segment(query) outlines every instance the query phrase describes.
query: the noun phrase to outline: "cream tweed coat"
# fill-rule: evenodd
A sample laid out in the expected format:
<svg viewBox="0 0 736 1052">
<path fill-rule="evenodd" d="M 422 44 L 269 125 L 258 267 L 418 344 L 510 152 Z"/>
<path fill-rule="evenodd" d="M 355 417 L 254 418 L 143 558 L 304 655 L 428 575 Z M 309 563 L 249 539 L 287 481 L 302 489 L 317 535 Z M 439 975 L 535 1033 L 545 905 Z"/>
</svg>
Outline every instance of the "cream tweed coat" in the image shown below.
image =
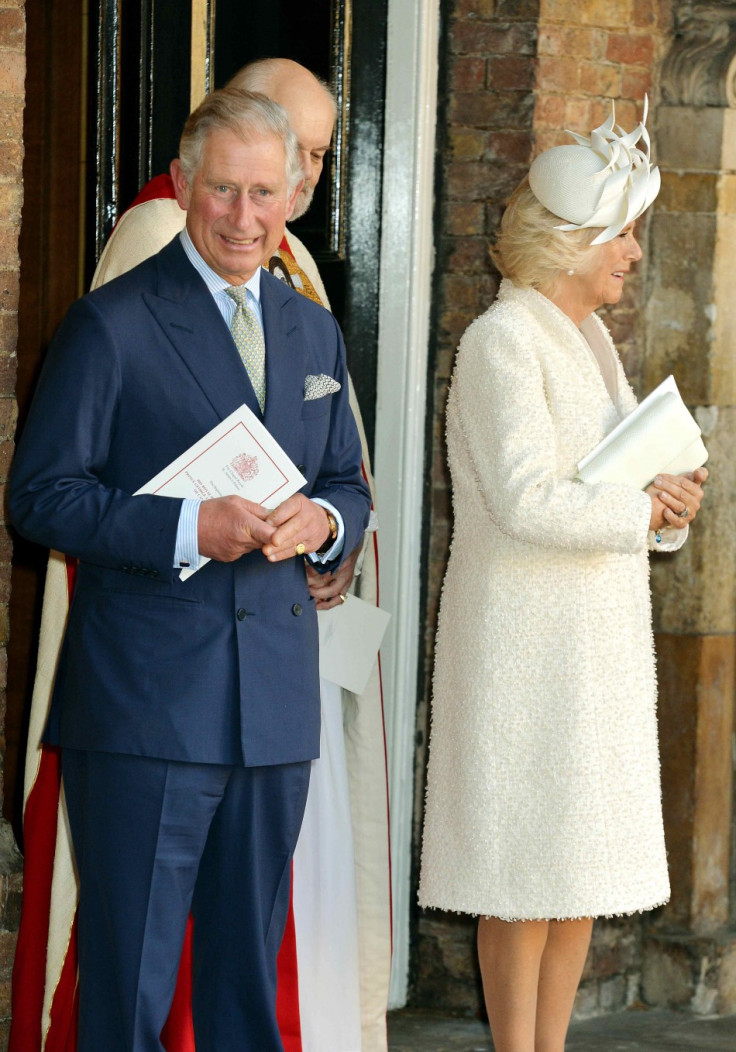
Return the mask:
<svg viewBox="0 0 736 1052">
<path fill-rule="evenodd" d="M 655 701 L 656 690 L 648 573 L 650 499 L 632 487 L 573 482 L 577 463 L 636 403 L 607 330 L 594 314 L 579 329 L 544 295 L 503 282 L 495 304 L 469 327 L 460 344 L 446 415 L 455 522 L 451 555 L 443 588 L 437 642 L 425 826 L 419 898 L 422 905 L 514 920 L 626 914 L 659 905 L 670 897 L 662 821 Z M 664 531 L 661 548 L 679 547 L 687 531 Z"/>
</svg>

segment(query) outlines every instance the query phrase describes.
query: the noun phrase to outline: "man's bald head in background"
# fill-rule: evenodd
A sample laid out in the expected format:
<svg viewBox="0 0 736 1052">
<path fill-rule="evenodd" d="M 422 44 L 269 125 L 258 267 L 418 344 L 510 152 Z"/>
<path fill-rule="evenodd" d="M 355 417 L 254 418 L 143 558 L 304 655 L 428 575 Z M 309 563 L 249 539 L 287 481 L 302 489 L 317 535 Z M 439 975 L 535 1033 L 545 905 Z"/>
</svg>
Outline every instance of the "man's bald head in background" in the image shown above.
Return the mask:
<svg viewBox="0 0 736 1052">
<path fill-rule="evenodd" d="M 327 86 L 303 66 L 289 59 L 260 59 L 246 66 L 231 78 L 227 85 L 264 94 L 283 107 L 298 141 L 300 158 L 305 176 L 304 186 L 297 199 L 291 219 L 295 219 L 307 212 L 322 171 L 324 156 L 330 146 L 337 113 L 336 103 Z"/>
</svg>

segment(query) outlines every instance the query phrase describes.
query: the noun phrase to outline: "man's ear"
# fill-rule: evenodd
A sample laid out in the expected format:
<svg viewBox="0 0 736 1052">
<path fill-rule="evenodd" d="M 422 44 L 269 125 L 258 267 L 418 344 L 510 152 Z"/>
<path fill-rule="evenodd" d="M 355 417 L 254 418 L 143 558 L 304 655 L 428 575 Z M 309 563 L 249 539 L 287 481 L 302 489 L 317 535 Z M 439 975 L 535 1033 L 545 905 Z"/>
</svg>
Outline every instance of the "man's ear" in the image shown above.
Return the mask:
<svg viewBox="0 0 736 1052">
<path fill-rule="evenodd" d="M 291 218 L 298 196 L 304 185 L 304 180 L 301 180 L 286 203 L 285 218 L 287 222 Z"/>
<path fill-rule="evenodd" d="M 176 199 L 181 209 L 187 211 L 190 201 L 190 190 L 188 182 L 182 170 L 180 160 L 177 158 L 170 163 L 170 173 L 174 188 Z"/>
</svg>

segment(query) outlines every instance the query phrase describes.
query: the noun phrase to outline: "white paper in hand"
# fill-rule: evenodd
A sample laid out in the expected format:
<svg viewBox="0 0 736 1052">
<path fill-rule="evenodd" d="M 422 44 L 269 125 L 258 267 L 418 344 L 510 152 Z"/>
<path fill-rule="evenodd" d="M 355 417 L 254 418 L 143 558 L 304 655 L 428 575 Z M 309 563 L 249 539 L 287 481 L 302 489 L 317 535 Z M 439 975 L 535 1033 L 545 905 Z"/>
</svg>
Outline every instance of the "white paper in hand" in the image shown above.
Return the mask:
<svg viewBox="0 0 736 1052">
<path fill-rule="evenodd" d="M 156 475 L 135 493 L 206 500 L 222 496 L 237 495 L 272 510 L 308 482 L 269 432 L 245 404 L 234 412 Z M 197 568 L 185 568 L 180 575 L 183 580 L 195 573 Z M 201 559 L 200 567 L 210 560 Z"/>
<path fill-rule="evenodd" d="M 644 489 L 657 474 L 680 474 L 692 471 L 706 462 L 708 454 L 701 438 L 700 428 L 684 404 L 673 376 L 669 376 L 600 442 L 578 465 L 578 477 L 589 484 L 598 482 L 619 483 Z"/>
<path fill-rule="evenodd" d="M 358 695 L 363 693 L 377 659 L 378 652 L 391 614 L 352 595 L 347 595 L 345 603 L 326 611 L 319 612 L 318 617 L 320 648 L 320 676 Z"/>
</svg>

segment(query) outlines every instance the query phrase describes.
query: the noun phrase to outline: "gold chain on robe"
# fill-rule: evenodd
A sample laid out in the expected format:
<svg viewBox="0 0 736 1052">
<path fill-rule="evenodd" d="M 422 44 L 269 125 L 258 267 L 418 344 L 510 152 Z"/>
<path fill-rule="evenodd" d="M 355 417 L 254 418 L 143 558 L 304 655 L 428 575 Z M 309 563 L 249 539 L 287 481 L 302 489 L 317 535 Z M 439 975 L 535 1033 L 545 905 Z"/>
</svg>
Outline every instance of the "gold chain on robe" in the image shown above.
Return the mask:
<svg viewBox="0 0 736 1052">
<path fill-rule="evenodd" d="M 266 269 L 274 276 L 283 281 L 295 290 L 323 307 L 323 302 L 305 271 L 298 264 L 288 244 L 287 238 L 284 237 L 276 254 L 269 259 Z"/>
</svg>

